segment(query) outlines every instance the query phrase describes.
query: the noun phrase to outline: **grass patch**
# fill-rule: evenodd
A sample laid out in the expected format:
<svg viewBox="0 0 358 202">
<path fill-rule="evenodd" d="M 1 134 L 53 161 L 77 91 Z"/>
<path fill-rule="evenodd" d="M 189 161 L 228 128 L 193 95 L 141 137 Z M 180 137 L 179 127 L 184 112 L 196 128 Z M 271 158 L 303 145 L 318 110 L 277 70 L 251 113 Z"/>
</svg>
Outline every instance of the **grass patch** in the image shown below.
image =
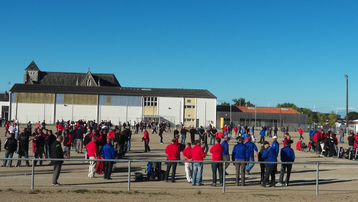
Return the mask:
<svg viewBox="0 0 358 202">
<path fill-rule="evenodd" d="M 58 193 L 61 193 L 62 191 L 62 189 L 57 190 Z"/>
<path fill-rule="evenodd" d="M 28 192 L 30 193 L 28 194 L 38 194 L 42 192 L 39 190 L 32 190 Z"/>
<path fill-rule="evenodd" d="M 278 197 L 278 195 L 268 194 L 251 194 L 255 197 Z"/>
<path fill-rule="evenodd" d="M 83 193 L 81 194 L 87 193 L 90 191 L 87 189 L 76 189 L 78 190 L 74 190 L 73 192 L 78 193 Z"/>
<path fill-rule="evenodd" d="M 111 194 L 117 194 L 124 193 L 122 191 L 111 191 Z"/>
<path fill-rule="evenodd" d="M 44 190 L 46 191 L 42 191 L 42 193 L 52 193 L 52 191 L 48 190 Z"/>
<path fill-rule="evenodd" d="M 201 193 L 200 189 L 199 191 L 198 189 L 196 193 L 198 194 L 196 195 L 198 195 L 202 194 Z"/>
<path fill-rule="evenodd" d="M 140 192 L 138 191 L 134 191 L 135 194 L 138 194 Z"/>
<path fill-rule="evenodd" d="M 151 195 L 171 195 L 169 193 L 165 192 L 160 192 L 156 193 L 148 193 Z"/>
<path fill-rule="evenodd" d="M 7 191 L 9 192 L 13 192 L 15 190 L 11 188 L 8 188 Z"/>
<path fill-rule="evenodd" d="M 93 193 L 108 193 L 108 191 L 104 190 L 94 190 Z"/>
</svg>

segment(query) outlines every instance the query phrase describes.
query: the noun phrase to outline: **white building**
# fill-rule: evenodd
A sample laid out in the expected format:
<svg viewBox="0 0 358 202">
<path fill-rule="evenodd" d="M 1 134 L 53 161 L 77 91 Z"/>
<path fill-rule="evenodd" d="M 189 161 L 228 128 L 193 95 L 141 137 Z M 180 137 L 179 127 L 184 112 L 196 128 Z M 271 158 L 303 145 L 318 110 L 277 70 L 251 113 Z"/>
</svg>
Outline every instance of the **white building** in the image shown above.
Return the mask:
<svg viewBox="0 0 358 202">
<path fill-rule="evenodd" d="M 10 119 L 17 118 L 20 123 L 35 122 L 44 120 L 48 123 L 54 123 L 58 120 L 79 120 L 79 119 L 100 121 L 103 120 L 110 120 L 115 124 L 126 121 L 139 121 L 144 120 L 169 121 L 172 126 L 182 123 L 186 126 L 196 126 L 212 124 L 216 126 L 216 97 L 207 90 L 177 89 L 149 88 L 135 88 L 121 87 L 119 83 L 113 74 L 93 74 L 89 71 L 83 74 L 79 73 L 47 72 L 41 72 L 33 61 L 25 70 L 24 80 L 24 84 L 15 84 L 10 91 Z"/>
</svg>

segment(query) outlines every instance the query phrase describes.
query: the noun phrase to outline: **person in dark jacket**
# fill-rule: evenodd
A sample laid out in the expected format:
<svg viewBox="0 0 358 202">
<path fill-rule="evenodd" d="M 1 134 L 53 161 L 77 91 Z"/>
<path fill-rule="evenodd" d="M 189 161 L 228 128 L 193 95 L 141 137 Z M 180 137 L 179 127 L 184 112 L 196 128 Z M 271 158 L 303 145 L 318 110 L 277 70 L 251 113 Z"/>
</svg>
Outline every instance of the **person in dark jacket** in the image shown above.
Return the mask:
<svg viewBox="0 0 358 202">
<path fill-rule="evenodd" d="M 36 138 L 36 143 L 35 154 L 35 158 L 39 158 L 42 159 L 44 154 L 45 139 L 44 134 L 39 130 L 41 129 L 38 129 L 39 133 Z M 35 167 L 37 164 L 37 160 L 34 161 Z M 40 161 L 40 166 L 42 165 L 43 161 Z"/>
<path fill-rule="evenodd" d="M 56 141 L 56 137 L 53 133 L 52 130 L 49 130 L 48 133 L 49 137 L 48 135 L 48 139 L 49 149 L 50 147 L 49 152 L 49 157 L 51 157 L 51 145 Z"/>
<path fill-rule="evenodd" d="M 58 136 L 56 140 L 51 146 L 51 158 L 54 159 L 63 159 L 64 153 L 62 149 L 61 144 L 63 140 L 63 138 L 62 136 Z M 63 161 L 52 161 L 51 163 L 53 166 L 53 173 L 52 186 L 59 186 L 58 179 L 60 174 Z"/>
<path fill-rule="evenodd" d="M 64 146 L 66 159 L 69 159 L 70 157 L 70 153 L 72 140 L 72 136 L 68 130 L 65 130 L 64 135 L 63 139 L 64 138 L 63 144 Z"/>
<path fill-rule="evenodd" d="M 264 143 L 264 147 L 265 149 L 262 154 L 262 158 L 266 160 L 264 161 L 271 162 L 277 162 L 277 158 L 275 149 L 269 146 L 271 145 L 266 141 Z M 266 168 L 266 172 L 263 184 L 260 184 L 260 186 L 265 187 L 270 175 L 271 175 L 271 185 L 269 186 L 275 186 L 275 166 L 278 164 L 272 163 L 269 163 L 265 164 Z"/>
<path fill-rule="evenodd" d="M 14 133 L 10 133 L 8 138 L 5 140 L 4 144 L 5 154 L 5 158 L 13 158 L 13 155 L 14 153 L 17 149 L 17 142 L 15 138 L 14 137 L 15 134 Z M 8 160 L 4 160 L 2 167 L 6 167 L 7 161 Z M 9 160 L 9 167 L 12 167 L 12 160 Z"/>
<path fill-rule="evenodd" d="M 24 155 L 24 158 L 28 158 L 28 151 L 29 147 L 30 135 L 26 128 L 24 128 L 22 132 L 23 133 L 20 133 L 18 140 L 19 143 L 18 158 L 22 158 Z M 18 160 L 16 167 L 20 167 L 21 165 L 21 160 Z M 26 160 L 26 167 L 30 167 L 29 162 L 30 161 Z"/>
<path fill-rule="evenodd" d="M 295 158 L 295 155 L 293 149 L 291 148 L 291 144 L 294 142 L 291 140 L 287 140 L 289 141 L 286 141 L 285 147 L 281 149 L 280 157 L 282 162 L 294 162 Z M 282 164 L 280 173 L 279 182 L 274 186 L 284 186 L 282 185 L 288 186 L 291 172 L 292 168 L 292 164 Z M 287 172 L 285 183 L 283 185 L 283 179 L 285 171 Z"/>
</svg>

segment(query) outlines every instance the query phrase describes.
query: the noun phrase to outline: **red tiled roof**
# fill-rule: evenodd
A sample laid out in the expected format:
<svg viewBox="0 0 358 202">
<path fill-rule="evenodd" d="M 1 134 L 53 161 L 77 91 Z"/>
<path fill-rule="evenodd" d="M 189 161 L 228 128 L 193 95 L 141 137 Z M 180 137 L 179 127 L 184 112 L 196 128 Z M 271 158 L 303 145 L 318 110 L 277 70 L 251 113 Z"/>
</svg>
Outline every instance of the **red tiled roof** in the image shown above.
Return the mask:
<svg viewBox="0 0 358 202">
<path fill-rule="evenodd" d="M 292 108 L 288 108 L 270 107 L 256 107 L 256 113 L 274 113 L 279 114 L 277 113 L 286 114 L 301 114 Z M 236 107 L 244 113 L 255 113 L 255 107 L 238 106 Z"/>
</svg>

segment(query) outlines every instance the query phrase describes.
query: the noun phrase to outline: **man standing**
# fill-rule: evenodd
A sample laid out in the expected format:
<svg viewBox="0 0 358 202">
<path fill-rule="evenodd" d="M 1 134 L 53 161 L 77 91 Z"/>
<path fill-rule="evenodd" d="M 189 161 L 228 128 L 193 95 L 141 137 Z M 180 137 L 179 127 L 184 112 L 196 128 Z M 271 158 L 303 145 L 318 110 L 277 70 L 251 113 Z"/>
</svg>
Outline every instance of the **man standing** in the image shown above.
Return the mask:
<svg viewBox="0 0 358 202">
<path fill-rule="evenodd" d="M 183 127 L 180 132 L 181 134 L 181 144 L 185 145 L 186 135 L 188 131 L 185 127 Z"/>
<path fill-rule="evenodd" d="M 224 141 L 220 144 L 223 146 L 223 154 L 222 152 L 223 157 L 223 161 L 230 161 L 229 149 L 229 145 L 228 143 L 229 139 L 226 135 L 226 137 L 224 137 Z M 230 164 L 231 163 L 226 163 L 225 166 L 225 175 L 229 175 L 228 174 L 226 171 L 226 170 Z"/>
<path fill-rule="evenodd" d="M 286 140 L 286 145 L 285 147 L 281 149 L 280 157 L 282 162 L 294 162 L 295 158 L 295 155 L 293 149 L 292 150 L 291 145 L 293 142 L 292 140 L 288 140 L 287 142 Z M 278 186 L 283 186 L 283 179 L 285 171 L 287 172 L 285 183 L 285 186 L 288 186 L 291 172 L 292 168 L 292 164 L 282 164 L 281 170 L 280 173 L 279 182 L 275 185 Z"/>
<path fill-rule="evenodd" d="M 214 162 L 212 162 L 212 178 L 213 176 L 212 182 L 212 186 L 216 186 L 217 176 L 217 169 L 219 172 L 219 176 L 220 186 L 224 185 L 223 184 L 223 163 L 221 162 L 223 159 L 223 153 L 224 149 L 222 145 L 220 144 L 221 140 L 220 138 L 216 138 L 216 144 L 210 149 L 210 153 L 212 153 L 212 161 L 216 161 Z"/>
<path fill-rule="evenodd" d="M 92 141 L 89 142 L 86 146 L 88 156 L 90 160 L 89 163 L 90 163 L 89 168 L 88 176 L 89 178 L 93 178 L 96 176 L 94 176 L 96 168 L 96 161 L 90 161 L 95 159 L 98 155 L 98 148 L 96 143 L 97 141 L 96 137 L 92 137 Z"/>
<path fill-rule="evenodd" d="M 344 133 L 343 129 L 340 129 L 339 133 L 340 137 L 339 136 L 340 143 L 344 143 Z"/>
<path fill-rule="evenodd" d="M 149 141 L 150 141 L 149 136 L 149 134 L 147 130 L 145 128 L 144 131 L 143 139 L 142 139 L 144 142 L 145 149 L 144 152 L 150 152 Z"/>
<path fill-rule="evenodd" d="M 17 150 L 17 142 L 15 138 L 14 137 L 14 133 L 10 133 L 9 136 L 10 137 L 6 139 L 4 143 L 5 154 L 5 158 L 9 158 L 12 159 L 13 157 L 14 152 Z M 6 167 L 7 161 L 8 160 L 4 160 L 2 167 Z M 9 167 L 12 167 L 12 160 L 9 160 Z"/>
<path fill-rule="evenodd" d="M 196 140 L 195 142 L 195 146 L 192 149 L 192 160 L 194 161 L 193 166 L 193 172 L 192 181 L 192 185 L 195 186 L 196 182 L 196 178 L 198 175 L 198 179 L 197 181 L 199 186 L 205 185 L 203 184 L 202 183 L 203 164 L 202 162 L 194 162 L 197 161 L 203 161 L 206 155 L 205 155 L 204 151 L 200 145 L 200 140 Z"/>
<path fill-rule="evenodd" d="M 300 136 L 299 139 L 299 140 L 303 139 L 302 140 L 304 139 L 302 135 L 303 135 L 304 132 L 303 131 L 299 126 L 298 131 Z"/>
<path fill-rule="evenodd" d="M 76 143 L 77 153 L 82 153 L 83 145 L 83 131 L 81 126 L 79 126 L 77 130 L 75 130 L 74 134 L 76 139 Z"/>
<path fill-rule="evenodd" d="M 245 165 L 244 161 L 248 161 L 248 156 L 247 152 L 246 147 L 243 143 L 243 138 L 241 137 L 239 137 L 238 142 L 233 149 L 232 154 L 232 161 L 240 161 L 235 163 L 236 171 L 236 185 L 239 186 L 239 177 L 241 174 L 241 185 L 244 186 L 245 186 L 245 169 L 246 163 Z"/>
<path fill-rule="evenodd" d="M 180 153 L 180 149 L 178 145 L 174 144 L 176 143 L 176 139 L 173 139 L 170 144 L 166 147 L 165 152 L 167 155 L 167 160 L 178 160 L 179 158 Z M 173 167 L 172 172 L 171 178 L 171 182 L 175 183 L 175 176 L 176 172 L 177 162 L 168 162 L 164 181 L 167 182 L 168 182 L 168 178 L 171 167 Z"/>
<path fill-rule="evenodd" d="M 186 147 L 183 152 L 183 154 L 185 161 L 185 170 L 187 181 L 187 182 L 191 183 L 192 181 L 192 175 L 193 171 L 192 164 L 191 162 L 188 162 L 192 160 L 192 156 L 191 152 L 192 148 L 191 147 L 191 143 L 187 143 L 186 146 Z"/>
<path fill-rule="evenodd" d="M 46 136 L 42 133 L 41 129 L 38 129 L 38 134 L 36 138 L 36 143 L 35 154 L 35 158 L 37 158 L 42 159 L 44 155 L 45 138 L 44 136 Z M 37 160 L 34 161 L 35 167 L 37 164 Z M 43 163 L 43 161 L 40 161 L 40 167 Z"/>
<path fill-rule="evenodd" d="M 260 132 L 260 142 L 258 143 L 263 143 L 265 140 L 265 133 L 264 126 L 263 126 Z"/>
<path fill-rule="evenodd" d="M 189 131 L 191 139 L 191 144 L 194 145 L 195 143 L 195 139 L 196 129 L 193 127 L 191 127 L 190 131 Z"/>
<path fill-rule="evenodd" d="M 112 143 L 112 139 L 108 138 L 107 140 L 106 138 L 107 144 L 104 145 L 102 151 L 102 158 L 105 159 L 113 159 L 115 158 L 115 154 L 114 149 L 111 143 Z M 113 162 L 111 161 L 105 161 L 104 164 L 105 164 L 104 169 L 104 179 L 111 180 L 111 175 L 113 164 Z"/>
<path fill-rule="evenodd" d="M 54 159 L 63 159 L 63 155 L 64 155 L 61 145 L 63 138 L 62 136 L 58 136 L 56 140 L 51 146 L 51 158 Z M 52 186 L 59 186 L 58 179 L 60 174 L 63 161 L 53 161 L 50 163 L 54 166 L 53 173 Z"/>
<path fill-rule="evenodd" d="M 18 158 L 22 158 L 23 155 L 26 159 L 27 157 L 28 159 L 29 137 L 30 136 L 26 128 L 24 128 L 18 139 L 19 144 L 18 157 Z M 16 167 L 20 167 L 21 165 L 21 160 L 18 160 Z M 29 162 L 30 161 L 26 160 L 26 167 L 29 167 Z"/>
<path fill-rule="evenodd" d="M 276 151 L 271 147 L 267 141 L 264 142 L 264 147 L 265 149 L 262 154 L 262 158 L 266 160 L 264 161 L 271 162 L 277 162 L 277 160 Z M 266 172 L 263 184 L 260 184 L 260 186 L 265 187 L 268 181 L 270 174 L 271 176 L 271 185 L 269 186 L 275 186 L 275 167 L 278 164 L 272 163 L 268 164 L 265 164 L 266 168 Z"/>
<path fill-rule="evenodd" d="M 251 139 L 248 137 L 246 138 L 245 139 L 245 145 L 246 147 L 249 160 L 249 161 L 253 161 L 255 160 L 254 157 L 254 150 L 256 153 L 256 158 L 258 155 L 258 150 L 256 146 L 252 141 L 251 143 Z M 250 175 L 250 170 L 254 167 L 254 163 L 249 163 L 251 164 L 246 165 L 246 169 L 245 173 L 246 175 Z"/>
</svg>

